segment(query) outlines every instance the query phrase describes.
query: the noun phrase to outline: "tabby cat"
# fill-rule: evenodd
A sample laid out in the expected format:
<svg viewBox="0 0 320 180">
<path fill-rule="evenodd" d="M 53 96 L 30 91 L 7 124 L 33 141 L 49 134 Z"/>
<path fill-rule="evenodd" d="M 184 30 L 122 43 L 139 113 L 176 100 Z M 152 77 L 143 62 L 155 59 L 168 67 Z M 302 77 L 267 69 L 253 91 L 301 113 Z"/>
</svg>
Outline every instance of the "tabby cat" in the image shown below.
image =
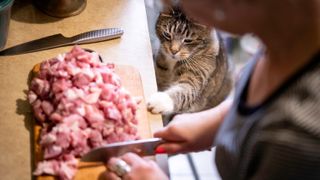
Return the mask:
<svg viewBox="0 0 320 180">
<path fill-rule="evenodd" d="M 156 23 L 156 33 L 160 41 L 160 47 L 156 56 L 155 67 L 157 82 L 159 91 L 151 96 L 148 100 L 147 104 L 148 110 L 154 113 L 160 113 L 164 115 L 172 115 L 180 113 L 195 112 L 207 109 L 216 106 L 227 97 L 232 87 L 232 82 L 230 74 L 228 70 L 228 63 L 222 42 L 218 37 L 217 32 L 186 17 L 182 11 L 178 8 L 173 8 L 168 13 L 164 12 L 160 13 Z"/>
</svg>

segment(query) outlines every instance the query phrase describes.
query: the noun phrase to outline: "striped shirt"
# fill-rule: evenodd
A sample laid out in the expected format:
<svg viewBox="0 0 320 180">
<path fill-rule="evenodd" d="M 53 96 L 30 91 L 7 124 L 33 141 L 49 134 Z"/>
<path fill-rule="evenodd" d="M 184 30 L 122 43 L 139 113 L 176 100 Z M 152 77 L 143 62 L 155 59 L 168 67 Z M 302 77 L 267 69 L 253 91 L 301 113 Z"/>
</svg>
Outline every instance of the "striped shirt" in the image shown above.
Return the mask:
<svg viewBox="0 0 320 180">
<path fill-rule="evenodd" d="M 222 178 L 226 180 L 240 180 L 244 179 L 265 180 L 283 180 L 287 179 L 294 180 L 320 179 L 320 63 L 320 53 L 318 53 L 308 64 L 297 72 L 279 88 L 264 102 L 258 106 L 249 108 L 244 105 L 246 98 L 248 82 L 257 58 L 246 68 L 238 84 L 233 105 L 228 115 L 220 128 L 215 140 L 216 150 L 216 154 L 215 158 L 218 170 Z"/>
</svg>

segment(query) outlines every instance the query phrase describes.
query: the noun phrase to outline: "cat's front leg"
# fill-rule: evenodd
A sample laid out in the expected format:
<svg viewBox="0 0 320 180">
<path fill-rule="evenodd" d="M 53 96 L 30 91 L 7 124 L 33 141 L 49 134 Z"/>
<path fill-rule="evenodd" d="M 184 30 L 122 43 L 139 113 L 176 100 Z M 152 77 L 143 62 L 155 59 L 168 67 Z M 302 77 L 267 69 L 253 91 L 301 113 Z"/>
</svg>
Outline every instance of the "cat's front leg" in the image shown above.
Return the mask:
<svg viewBox="0 0 320 180">
<path fill-rule="evenodd" d="M 169 88 L 162 92 L 158 92 L 152 95 L 147 102 L 147 107 L 150 112 L 155 113 L 160 113 L 164 115 L 169 115 L 178 113 L 189 112 L 194 112 L 199 109 L 200 106 L 196 105 L 195 104 L 200 96 L 199 94 L 200 90 L 200 86 L 192 86 L 196 83 L 185 83 L 179 82 L 181 83 L 176 83 L 176 84 L 169 87 Z M 205 104 L 204 101 L 203 104 Z"/>
<path fill-rule="evenodd" d="M 167 93 L 163 92 L 158 92 L 154 94 L 148 99 L 147 105 L 147 109 L 152 113 L 157 114 L 164 114 L 166 115 L 172 113 L 174 109 L 174 103 L 172 99 Z"/>
</svg>

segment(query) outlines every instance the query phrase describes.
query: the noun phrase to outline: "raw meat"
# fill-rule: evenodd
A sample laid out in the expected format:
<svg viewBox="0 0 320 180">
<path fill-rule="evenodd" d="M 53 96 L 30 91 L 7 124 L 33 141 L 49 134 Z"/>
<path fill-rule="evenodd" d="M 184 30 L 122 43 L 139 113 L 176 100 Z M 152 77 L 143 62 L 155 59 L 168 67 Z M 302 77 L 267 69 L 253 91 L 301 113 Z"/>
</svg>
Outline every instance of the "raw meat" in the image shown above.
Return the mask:
<svg viewBox="0 0 320 180">
<path fill-rule="evenodd" d="M 41 135 L 39 143 L 44 154 L 44 160 L 38 163 L 37 168 L 34 172 L 34 175 L 48 174 L 57 176 L 61 179 L 72 179 L 76 172 L 78 161 L 77 159 L 93 148 L 109 143 L 139 139 L 137 132 L 137 123 L 136 112 L 138 107 L 139 99 L 132 97 L 128 91 L 124 89 L 121 85 L 119 76 L 114 71 L 114 64 L 105 64 L 100 62 L 98 54 L 88 52 L 76 46 L 69 52 L 41 63 L 39 73 L 31 82 L 28 97 L 33 109 L 34 114 L 38 122 L 42 127 Z"/>
</svg>

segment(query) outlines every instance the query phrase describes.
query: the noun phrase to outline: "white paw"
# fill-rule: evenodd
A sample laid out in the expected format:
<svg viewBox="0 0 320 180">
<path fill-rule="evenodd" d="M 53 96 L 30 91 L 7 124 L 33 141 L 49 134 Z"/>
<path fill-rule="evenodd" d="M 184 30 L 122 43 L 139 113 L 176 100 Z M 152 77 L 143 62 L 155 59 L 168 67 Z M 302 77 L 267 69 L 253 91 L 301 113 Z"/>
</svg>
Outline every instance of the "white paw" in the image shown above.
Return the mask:
<svg viewBox="0 0 320 180">
<path fill-rule="evenodd" d="M 162 92 L 158 92 L 154 94 L 152 94 L 147 103 L 147 109 L 152 113 L 157 114 L 161 113 L 162 114 L 168 114 L 172 112 L 173 112 L 174 108 L 174 103 L 170 96 L 166 93 Z"/>
</svg>

